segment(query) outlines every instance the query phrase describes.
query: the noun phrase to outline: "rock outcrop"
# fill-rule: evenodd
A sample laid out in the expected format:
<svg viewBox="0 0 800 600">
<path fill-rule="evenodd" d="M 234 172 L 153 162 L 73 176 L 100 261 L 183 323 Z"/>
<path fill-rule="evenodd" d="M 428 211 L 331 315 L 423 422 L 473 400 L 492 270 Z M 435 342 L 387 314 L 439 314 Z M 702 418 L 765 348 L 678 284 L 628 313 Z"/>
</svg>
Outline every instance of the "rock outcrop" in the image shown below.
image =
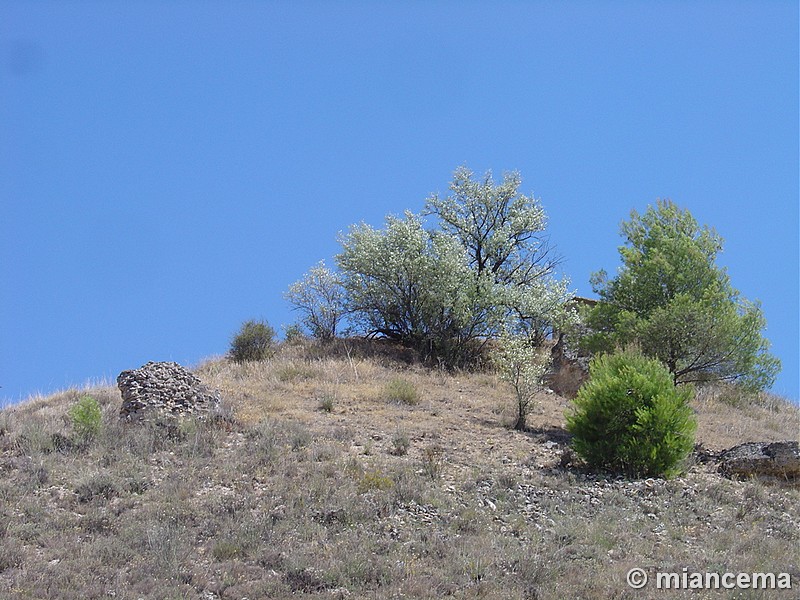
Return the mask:
<svg viewBox="0 0 800 600">
<path fill-rule="evenodd" d="M 721 453 L 719 459 L 720 469 L 726 476 L 744 478 L 762 478 L 793 482 L 800 482 L 800 449 L 797 441 L 783 441 L 781 442 L 751 442 L 738 445 Z"/>
<path fill-rule="evenodd" d="M 154 362 L 150 361 L 139 369 L 124 371 L 117 377 L 117 383 L 122 395 L 123 401 L 119 417 L 131 420 L 138 420 L 152 416 L 180 417 L 185 416 L 205 417 L 219 408 L 221 397 L 219 392 L 207 387 L 194 375 L 176 362 Z"/>
<path fill-rule="evenodd" d="M 588 366 L 589 356 L 580 356 L 576 351 L 568 350 L 565 344 L 565 334 L 558 334 L 558 340 L 551 349 L 552 364 L 546 378 L 547 385 L 552 391 L 565 398 L 572 399 L 576 397 L 579 389 L 589 378 Z"/>
</svg>

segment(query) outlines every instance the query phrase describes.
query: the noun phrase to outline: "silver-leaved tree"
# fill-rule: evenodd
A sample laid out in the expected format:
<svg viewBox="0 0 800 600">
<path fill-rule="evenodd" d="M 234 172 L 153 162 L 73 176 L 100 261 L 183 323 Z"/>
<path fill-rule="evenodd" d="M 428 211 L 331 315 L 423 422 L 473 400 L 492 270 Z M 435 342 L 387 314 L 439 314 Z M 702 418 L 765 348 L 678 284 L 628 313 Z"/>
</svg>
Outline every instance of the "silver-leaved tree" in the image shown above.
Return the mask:
<svg viewBox="0 0 800 600">
<path fill-rule="evenodd" d="M 345 315 L 350 327 L 364 334 L 397 340 L 420 351 L 424 357 L 452 366 L 462 366 L 477 360 L 486 344 L 501 335 L 518 335 L 537 345 L 551 329 L 575 318 L 566 303 L 569 297 L 566 281 L 554 277 L 558 261 L 547 242 L 545 213 L 537 198 L 520 193 L 521 180 L 518 173 L 506 173 L 500 183 L 495 185 L 489 172 L 479 181 L 467 168 L 458 168 L 454 175 L 448 196 L 431 195 L 421 216 L 407 211 L 401 216 L 388 216 L 382 230 L 361 222 L 339 237 L 342 250 L 335 258 L 337 271 L 319 265 L 290 287 L 285 297 L 302 313 L 301 322 L 316 338 L 333 338 L 340 318 Z M 424 217 L 434 217 L 438 227 L 426 229 Z"/>
<path fill-rule="evenodd" d="M 518 173 L 507 173 L 500 184 L 495 185 L 489 173 L 477 182 L 465 167 L 455 172 L 449 195 L 429 197 L 423 216 L 406 211 L 402 217 L 388 216 L 383 230 L 361 223 L 340 238 L 343 251 L 335 257 L 350 320 L 363 333 L 396 339 L 419 350 L 423 355 L 452 366 L 465 365 L 477 359 L 486 343 L 504 332 L 523 336 L 536 344 L 550 329 L 574 317 L 567 305 L 567 281 L 554 278 L 556 263 L 544 233 L 547 218 L 539 201 L 518 191 L 521 183 Z M 435 216 L 440 227 L 426 230 L 424 216 Z"/>
</svg>

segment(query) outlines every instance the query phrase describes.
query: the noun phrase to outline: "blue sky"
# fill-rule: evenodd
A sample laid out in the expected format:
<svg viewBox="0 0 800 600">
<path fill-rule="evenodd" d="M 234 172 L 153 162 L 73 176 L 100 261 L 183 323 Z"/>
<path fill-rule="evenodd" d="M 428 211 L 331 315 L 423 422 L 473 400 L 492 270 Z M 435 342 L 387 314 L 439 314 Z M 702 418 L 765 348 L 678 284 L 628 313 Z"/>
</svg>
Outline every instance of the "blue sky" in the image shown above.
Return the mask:
<svg viewBox="0 0 800 600">
<path fill-rule="evenodd" d="M 727 243 L 720 259 L 744 297 L 762 300 L 773 348 L 785 367 L 774 390 L 798 400 L 798 11 L 797 2 L 21 2 L 5 0 L 0 11 L 0 403 L 108 378 L 150 360 L 172 360 L 191 365 L 226 351 L 231 336 L 246 318 L 266 318 L 277 327 L 295 320 L 281 294 L 312 265 L 337 253 L 337 233 L 362 220 L 378 226 L 386 214 L 420 209 L 431 192 L 446 192 L 454 168 L 465 164 L 478 173 L 520 170 L 524 191 L 540 198 L 548 214 L 550 238 L 565 258 L 563 270 L 579 293 L 590 296 L 589 274 L 618 267 L 619 223 L 658 198 L 670 198 L 719 232 Z"/>
</svg>

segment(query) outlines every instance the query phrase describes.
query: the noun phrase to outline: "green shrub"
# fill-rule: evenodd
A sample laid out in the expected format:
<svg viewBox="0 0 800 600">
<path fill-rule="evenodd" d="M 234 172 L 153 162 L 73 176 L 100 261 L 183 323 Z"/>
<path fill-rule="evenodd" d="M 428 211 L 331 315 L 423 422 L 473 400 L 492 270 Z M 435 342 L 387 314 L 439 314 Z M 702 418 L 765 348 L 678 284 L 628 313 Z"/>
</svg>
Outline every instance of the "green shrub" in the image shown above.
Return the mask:
<svg viewBox="0 0 800 600">
<path fill-rule="evenodd" d="M 69 414 L 74 432 L 79 439 L 84 442 L 88 442 L 92 439 L 100 432 L 102 415 L 99 404 L 93 397 L 87 395 L 80 398 L 78 402 L 71 407 Z"/>
<path fill-rule="evenodd" d="M 251 320 L 244 323 L 237 334 L 232 339 L 230 351 L 230 357 L 236 362 L 240 363 L 252 361 L 260 361 L 269 357 L 272 352 L 275 330 L 265 321 L 257 321 Z"/>
<path fill-rule="evenodd" d="M 669 371 L 656 360 L 647 358 L 635 352 L 627 351 L 610 355 L 602 355 L 595 358 L 590 365 L 590 379 L 580 390 L 573 403 L 573 412 L 567 416 L 567 428 L 573 435 L 573 449 L 593 468 L 605 469 L 631 476 L 673 476 L 680 472 L 682 462 L 693 448 L 696 423 L 693 412 L 688 404 L 693 393 L 690 387 L 676 387 Z"/>
<path fill-rule="evenodd" d="M 391 401 L 411 405 L 419 404 L 419 393 L 414 384 L 404 379 L 398 378 L 394 378 L 387 383 L 385 390 L 386 398 Z"/>
</svg>

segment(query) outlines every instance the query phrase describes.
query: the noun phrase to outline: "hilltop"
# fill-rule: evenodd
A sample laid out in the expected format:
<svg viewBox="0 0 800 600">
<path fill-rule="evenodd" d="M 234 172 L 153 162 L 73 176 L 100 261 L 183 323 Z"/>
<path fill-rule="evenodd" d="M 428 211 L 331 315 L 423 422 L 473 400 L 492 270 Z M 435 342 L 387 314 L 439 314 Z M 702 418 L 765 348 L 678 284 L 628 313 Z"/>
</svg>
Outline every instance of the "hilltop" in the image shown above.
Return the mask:
<svg viewBox="0 0 800 600">
<path fill-rule="evenodd" d="M 113 387 L 73 390 L 31 400 L 0 411 L 0 595 L 4 598 L 198 598 L 492 598 L 527 599 L 668 597 L 651 586 L 637 592 L 626 585 L 626 572 L 637 566 L 649 571 L 788 572 L 799 587 L 800 489 L 793 486 L 726 479 L 696 454 L 683 475 L 672 480 L 612 478 L 586 472 L 571 454 L 563 417 L 570 401 L 554 393 L 540 393 L 525 432 L 511 430 L 515 412 L 511 392 L 492 372 L 451 372 L 424 367 L 410 353 L 385 344 L 340 341 L 330 346 L 284 344 L 270 360 L 239 365 L 221 357 L 204 362 L 193 371 L 204 383 L 222 391 L 226 418 L 168 426 L 120 422 L 120 393 Z M 699 393 L 692 404 L 698 419 L 697 442 L 712 453 L 743 442 L 798 439 L 800 409 L 768 393 L 747 399 L 712 387 Z M 102 405 L 102 430 L 84 446 L 73 442 L 68 410 L 87 393 Z M 791 597 L 791 592 L 751 592 L 748 598 Z"/>
</svg>

